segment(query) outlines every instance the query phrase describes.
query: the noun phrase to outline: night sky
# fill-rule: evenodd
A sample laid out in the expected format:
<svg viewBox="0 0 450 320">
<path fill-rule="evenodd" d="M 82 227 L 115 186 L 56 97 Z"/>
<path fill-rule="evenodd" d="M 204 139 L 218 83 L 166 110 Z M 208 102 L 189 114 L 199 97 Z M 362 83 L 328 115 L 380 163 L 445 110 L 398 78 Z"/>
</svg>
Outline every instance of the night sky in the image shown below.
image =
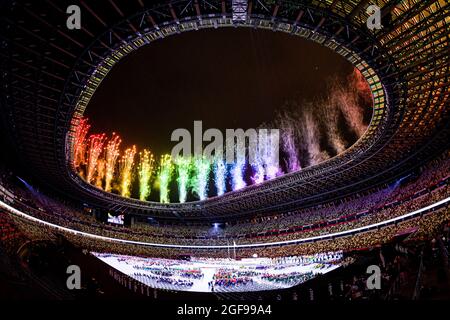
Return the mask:
<svg viewBox="0 0 450 320">
<path fill-rule="evenodd" d="M 338 75 L 342 80 L 354 70 L 351 64 L 330 50 L 315 43 L 283 33 L 262 30 L 227 28 L 184 33 L 157 41 L 132 53 L 115 66 L 96 92 L 86 111 L 92 125 L 92 132 L 118 133 L 124 140 L 123 147 L 135 144 L 141 149 L 148 146 L 155 154 L 169 153 L 175 143 L 170 141 L 171 132 L 177 128 L 187 128 L 193 133 L 193 120 L 202 120 L 204 131 L 208 128 L 254 128 L 273 119 L 276 109 L 282 108 L 287 101 L 296 97 L 311 101 L 324 96 L 327 78 Z"/>
</svg>

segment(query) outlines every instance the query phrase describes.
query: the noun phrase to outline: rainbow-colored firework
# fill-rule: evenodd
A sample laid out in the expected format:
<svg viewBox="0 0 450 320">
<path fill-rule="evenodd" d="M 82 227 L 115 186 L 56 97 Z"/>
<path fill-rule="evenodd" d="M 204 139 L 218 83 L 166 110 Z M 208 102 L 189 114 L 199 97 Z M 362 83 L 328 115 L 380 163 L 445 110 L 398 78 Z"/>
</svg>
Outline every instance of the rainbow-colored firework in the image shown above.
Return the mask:
<svg viewBox="0 0 450 320">
<path fill-rule="evenodd" d="M 138 167 L 139 187 L 139 195 L 141 201 L 146 201 L 151 192 L 150 181 L 154 173 L 154 160 L 153 155 L 148 149 L 144 149 L 139 155 L 139 159 L 140 159 Z"/>
<path fill-rule="evenodd" d="M 164 154 L 166 155 L 161 156 L 160 163 L 158 178 L 159 182 L 160 190 L 160 203 L 170 203 L 170 197 L 169 199 L 170 192 L 169 187 L 174 169 L 174 165 L 172 159 L 170 155 Z"/>
<path fill-rule="evenodd" d="M 222 154 L 211 161 L 200 156 L 172 158 L 168 154 L 161 156 L 157 162 L 149 149 L 142 149 L 139 155 L 139 164 L 135 166 L 135 157 L 138 149 L 134 146 L 121 153 L 122 140 L 114 132 L 106 144 L 105 134 L 89 134 L 90 126 L 87 118 L 74 118 L 73 141 L 71 160 L 76 171 L 88 182 L 108 192 L 117 191 L 124 197 L 134 196 L 144 201 L 148 200 L 152 192 L 152 184 L 159 185 L 159 197 L 161 203 L 169 203 L 172 183 L 175 174 L 180 204 L 186 202 L 192 194 L 202 200 L 214 193 L 208 187 L 214 183 L 217 196 L 223 195 L 231 185 L 232 190 L 243 189 L 248 183 L 259 184 L 276 177 L 284 172 L 294 172 L 319 163 L 335 155 L 343 152 L 352 142 L 344 133 L 341 126 L 345 125 L 359 137 L 364 133 L 367 127 L 364 121 L 368 116 L 362 106 L 373 103 L 370 88 L 361 73 L 355 70 L 348 82 L 348 87 L 343 86 L 341 81 L 332 80 L 330 91 L 323 99 L 312 102 L 291 100 L 270 124 L 262 125 L 258 128 L 274 127 L 280 130 L 258 129 L 258 151 L 255 159 L 250 160 L 250 150 L 240 141 L 233 151 L 238 158 L 228 165 Z M 283 163 L 279 165 L 279 142 L 282 149 Z M 139 186 L 139 194 L 132 194 L 134 184 Z"/>
<path fill-rule="evenodd" d="M 136 152 L 136 146 L 126 149 L 122 158 L 120 162 L 120 171 L 121 177 L 120 190 L 122 197 L 130 197 L 131 193 L 131 188 L 133 179 L 133 175 L 134 163 Z"/>
<path fill-rule="evenodd" d="M 110 192 L 112 188 L 112 181 L 113 181 L 116 168 L 116 164 L 118 159 L 120 155 L 120 150 L 119 148 L 122 141 L 119 136 L 113 133 L 112 138 L 108 142 L 106 147 L 105 156 L 106 160 L 105 165 L 105 191 Z"/>
</svg>

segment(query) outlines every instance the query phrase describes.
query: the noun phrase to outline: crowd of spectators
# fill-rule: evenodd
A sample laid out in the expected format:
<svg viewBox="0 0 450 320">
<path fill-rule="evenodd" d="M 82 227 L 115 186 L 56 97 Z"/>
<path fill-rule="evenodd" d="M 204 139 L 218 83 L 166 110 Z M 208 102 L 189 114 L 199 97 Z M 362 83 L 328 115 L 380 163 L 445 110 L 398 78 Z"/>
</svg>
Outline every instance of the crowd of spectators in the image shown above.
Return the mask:
<svg viewBox="0 0 450 320">
<path fill-rule="evenodd" d="M 14 199 L 2 192 L 0 194 L 4 201 L 30 215 L 71 229 L 114 238 L 148 242 L 207 245 L 228 244 L 233 240 L 240 244 L 297 239 L 347 230 L 371 224 L 402 215 L 421 208 L 450 196 L 450 161 L 446 155 L 422 168 L 417 177 L 408 177 L 411 181 L 404 183 L 396 183 L 363 195 L 355 196 L 310 208 L 302 209 L 297 212 L 268 218 L 264 221 L 257 220 L 226 227 L 222 236 L 197 238 L 197 232 L 208 227 L 145 226 L 134 226 L 127 228 L 108 225 L 95 220 L 92 216 L 80 210 L 75 209 L 62 202 L 46 196 L 36 190 L 11 183 L 11 175 L 2 173 L 0 185 L 14 195 Z M 448 207 L 442 207 L 434 213 L 369 232 L 364 235 L 358 234 L 348 237 L 335 239 L 331 241 L 322 241 L 262 249 L 267 256 L 274 256 L 313 253 L 370 246 L 385 242 L 402 229 L 416 228 L 415 236 L 425 236 L 430 228 L 443 221 L 448 214 Z M 71 233 L 64 233 L 64 236 L 84 246 L 91 248 L 106 248 L 124 253 L 159 253 L 162 257 L 193 252 L 202 257 L 206 251 L 154 248 L 96 240 Z M 26 229 L 27 235 L 39 237 L 55 237 L 55 230 L 50 227 L 37 224 L 16 216 L 12 217 L 18 225 Z M 292 230 L 297 225 L 303 225 L 294 232 L 273 232 L 273 227 L 283 228 L 290 225 Z M 238 255 L 249 256 L 262 251 L 255 249 L 238 249 Z M 207 251 L 215 256 L 224 256 L 224 251 Z M 271 236 L 257 234 L 263 227 Z M 305 225 L 314 221 L 315 225 Z M 426 225 L 422 221 L 431 221 Z M 324 223 L 323 218 L 329 218 Z"/>
<path fill-rule="evenodd" d="M 6 252 L 10 254 L 15 252 L 20 246 L 22 244 L 27 241 L 26 235 L 21 231 L 10 217 L 5 213 L 0 211 L 0 247 Z"/>
</svg>

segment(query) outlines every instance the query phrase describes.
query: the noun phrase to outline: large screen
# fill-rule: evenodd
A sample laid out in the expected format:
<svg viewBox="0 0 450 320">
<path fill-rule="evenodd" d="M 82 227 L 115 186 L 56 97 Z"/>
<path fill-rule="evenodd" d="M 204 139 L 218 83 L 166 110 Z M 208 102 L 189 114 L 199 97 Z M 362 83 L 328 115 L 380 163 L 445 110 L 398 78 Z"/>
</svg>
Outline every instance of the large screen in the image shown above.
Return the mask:
<svg viewBox="0 0 450 320">
<path fill-rule="evenodd" d="M 124 215 L 122 215 L 114 216 L 109 213 L 108 214 L 108 220 L 107 218 L 108 223 L 116 224 L 121 225 L 125 224 L 124 223 Z"/>
</svg>

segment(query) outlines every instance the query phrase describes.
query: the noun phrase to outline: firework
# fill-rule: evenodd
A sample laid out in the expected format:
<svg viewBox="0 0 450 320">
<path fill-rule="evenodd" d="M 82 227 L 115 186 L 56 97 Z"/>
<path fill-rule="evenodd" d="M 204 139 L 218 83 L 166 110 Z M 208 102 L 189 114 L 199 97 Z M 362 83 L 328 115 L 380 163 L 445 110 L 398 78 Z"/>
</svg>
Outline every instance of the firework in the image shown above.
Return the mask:
<svg viewBox="0 0 450 320">
<path fill-rule="evenodd" d="M 356 90 L 356 94 L 360 96 L 362 98 L 365 105 L 369 105 L 373 104 L 372 95 L 372 93 L 370 87 L 368 83 L 360 71 L 356 68 L 354 68 L 354 70 L 351 76 L 350 77 L 350 88 L 354 88 Z"/>
<path fill-rule="evenodd" d="M 338 128 L 338 119 L 339 115 L 337 105 L 331 101 L 328 105 L 329 107 L 325 110 L 323 118 L 327 129 L 328 138 L 336 152 L 338 154 L 342 153 L 346 148 L 346 143 L 340 132 Z"/>
<path fill-rule="evenodd" d="M 177 157 L 175 161 L 176 168 L 178 175 L 177 179 L 179 195 L 179 202 L 182 203 L 186 202 L 188 187 L 190 183 L 189 179 L 192 168 L 193 163 L 192 158 L 188 157 Z"/>
<path fill-rule="evenodd" d="M 194 176 L 192 180 L 191 180 L 193 192 L 202 200 L 207 199 L 208 187 L 209 175 L 211 167 L 211 161 L 205 157 L 199 156 L 194 159 Z"/>
<path fill-rule="evenodd" d="M 348 85 L 341 85 L 338 79 L 331 79 L 326 98 L 307 103 L 294 100 L 287 102 L 282 112 L 277 114 L 275 121 L 259 127 L 263 128 L 274 127 L 280 130 L 259 129 L 257 145 L 246 146 L 245 140 L 239 138 L 236 145 L 234 139 L 225 141 L 228 150 L 231 144 L 236 161 L 228 166 L 222 156 L 218 156 L 211 162 L 201 156 L 172 158 L 168 155 L 163 155 L 156 171 L 153 155 L 146 149 L 139 153 L 139 162 L 136 170 L 134 160 L 136 153 L 136 147 L 127 149 L 121 158 L 118 171 L 117 164 L 120 154 L 121 139 L 115 133 L 105 146 L 105 135 L 91 135 L 86 140 L 90 127 L 86 118 L 74 119 L 73 146 L 72 161 L 77 172 L 90 183 L 109 192 L 113 189 L 127 197 L 131 196 L 133 181 L 133 170 L 137 171 L 139 182 L 139 199 L 146 201 L 152 190 L 150 183 L 159 184 L 161 203 L 170 203 L 169 196 L 173 173 L 175 172 L 180 204 L 186 202 L 190 190 L 201 200 L 207 199 L 210 183 L 214 182 L 218 197 L 227 191 L 227 183 L 231 184 L 232 190 L 242 189 L 250 180 L 255 184 L 261 183 L 265 180 L 274 178 L 283 173 L 298 171 L 303 167 L 315 165 L 329 158 L 331 154 L 342 153 L 356 136 L 360 137 L 366 129 L 364 122 L 366 115 L 365 105 L 373 100 L 370 89 L 362 74 L 356 69 L 349 79 Z M 281 146 L 284 163 L 279 165 L 279 145 Z M 348 129 L 356 133 L 348 135 Z M 256 154 L 251 153 L 257 148 Z"/>
<path fill-rule="evenodd" d="M 282 149 L 286 152 L 287 156 L 287 168 L 288 172 L 293 172 L 301 169 L 300 160 L 299 162 L 297 148 L 295 140 L 295 132 L 292 127 L 282 131 Z"/>
<path fill-rule="evenodd" d="M 90 183 L 94 182 L 93 181 L 94 176 L 96 172 L 98 159 L 103 150 L 103 147 L 105 139 L 105 135 L 103 134 L 98 134 L 94 135 L 91 135 L 89 138 L 90 145 L 88 153 L 89 159 L 88 157 L 87 176 L 87 181 Z"/>
<path fill-rule="evenodd" d="M 75 128 L 74 137 L 74 145 L 73 152 L 74 164 L 76 168 L 85 163 L 86 161 L 85 157 L 86 153 L 86 137 L 91 126 L 88 123 L 88 119 L 84 118 L 78 119 L 78 123 Z"/>
<path fill-rule="evenodd" d="M 260 146 L 260 141 L 258 141 L 258 145 L 256 147 L 256 151 L 254 156 L 253 163 L 251 163 L 253 174 L 251 177 L 251 179 L 254 184 L 258 184 L 264 181 L 265 173 L 264 166 L 261 149 Z M 264 139 L 264 135 L 266 131 L 267 130 L 263 130 L 262 138 Z"/>
<path fill-rule="evenodd" d="M 271 179 L 276 177 L 280 173 L 279 162 L 279 135 L 278 131 L 274 131 L 270 130 L 270 132 L 266 129 L 260 130 L 258 145 L 258 151 L 261 163 L 263 165 L 267 179 Z"/>
<path fill-rule="evenodd" d="M 140 156 L 140 160 L 138 168 L 139 184 L 140 200 L 145 201 L 151 193 L 150 182 L 153 175 L 154 167 L 154 159 L 152 154 L 149 150 L 145 149 L 139 154 Z"/>
<path fill-rule="evenodd" d="M 246 186 L 246 184 L 243 178 L 243 173 L 245 166 L 245 161 L 237 161 L 232 165 L 231 169 L 232 185 L 232 190 L 235 191 L 241 189 Z"/>
<path fill-rule="evenodd" d="M 161 157 L 158 177 L 159 181 L 160 189 L 160 202 L 163 203 L 168 203 L 170 202 L 169 193 L 170 193 L 169 186 L 171 180 L 174 167 L 173 163 L 172 162 L 171 156 L 166 154 Z"/>
<path fill-rule="evenodd" d="M 253 171 L 253 175 L 251 178 L 254 184 L 258 184 L 264 181 L 264 176 L 265 172 L 264 167 L 262 160 L 258 154 L 255 160 L 256 160 L 254 164 L 252 164 Z"/>
<path fill-rule="evenodd" d="M 366 129 L 366 125 L 364 123 L 364 117 L 363 110 L 358 103 L 358 94 L 367 95 L 367 83 L 362 79 L 362 75 L 360 75 L 359 71 L 355 71 L 349 80 L 353 87 L 351 89 L 347 89 L 342 87 L 336 87 L 333 93 L 335 95 L 337 103 L 347 123 L 350 127 L 356 134 L 359 138 L 363 135 Z M 370 89 L 368 90 L 369 98 L 366 97 L 366 99 L 371 99 L 370 94 Z"/>
<path fill-rule="evenodd" d="M 309 162 L 310 166 L 316 165 L 321 162 L 329 158 L 328 152 L 321 150 L 320 143 L 321 133 L 318 125 L 313 116 L 312 112 L 309 110 L 305 110 L 303 114 L 304 118 L 303 117 L 304 133 L 305 143 L 308 150 L 309 156 Z"/>
<path fill-rule="evenodd" d="M 105 191 L 110 192 L 112 188 L 111 183 L 114 177 L 114 172 L 115 174 L 117 160 L 120 154 L 119 148 L 121 141 L 120 137 L 113 133 L 111 140 L 109 140 L 107 144 L 106 148 L 105 179 Z"/>
<path fill-rule="evenodd" d="M 96 184 L 97 187 L 101 189 L 103 188 L 103 181 L 105 177 L 105 160 L 103 159 L 98 159 L 97 164 Z"/>
<path fill-rule="evenodd" d="M 226 181 L 227 169 L 224 160 L 219 158 L 215 160 L 214 165 L 214 176 L 215 184 L 217 191 L 217 195 L 219 196 L 224 194 L 226 190 Z"/>
<path fill-rule="evenodd" d="M 131 148 L 126 149 L 120 163 L 121 181 L 120 187 L 121 195 L 124 197 L 130 197 L 131 193 L 131 190 L 133 175 L 134 162 L 136 153 L 136 147 L 134 146 Z"/>
<path fill-rule="evenodd" d="M 288 112 L 278 113 L 276 121 L 277 126 L 281 131 L 281 137 L 282 149 L 287 156 L 286 163 L 286 167 L 288 172 L 293 172 L 301 169 L 301 166 L 298 154 L 299 150 L 298 140 L 299 140 L 296 134 L 295 126 L 297 125 L 296 121 Z"/>
<path fill-rule="evenodd" d="M 341 114 L 339 104 L 339 99 L 337 94 L 340 90 L 340 82 L 338 78 L 335 78 L 331 80 L 330 92 L 326 99 L 320 100 L 315 108 L 318 112 L 319 116 L 318 117 L 320 122 L 325 129 L 326 127 L 326 134 L 329 143 L 338 154 L 342 153 L 346 148 L 346 142 L 343 136 L 340 131 L 339 126 L 339 119 Z"/>
</svg>

